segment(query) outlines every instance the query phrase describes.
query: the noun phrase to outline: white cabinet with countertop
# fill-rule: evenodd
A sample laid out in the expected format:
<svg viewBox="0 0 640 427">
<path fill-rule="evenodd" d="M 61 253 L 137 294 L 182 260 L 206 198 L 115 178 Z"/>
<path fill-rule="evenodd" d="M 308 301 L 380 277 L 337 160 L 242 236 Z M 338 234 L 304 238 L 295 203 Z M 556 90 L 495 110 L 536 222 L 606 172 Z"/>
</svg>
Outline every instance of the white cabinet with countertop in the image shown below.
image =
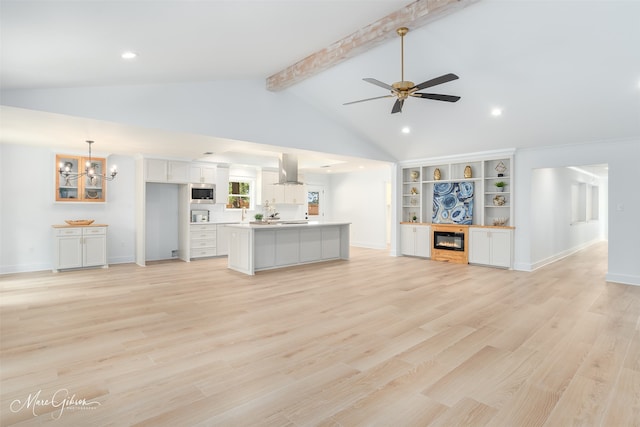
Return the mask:
<svg viewBox="0 0 640 427">
<path fill-rule="evenodd" d="M 190 258 L 212 257 L 217 255 L 217 225 L 208 223 L 206 224 L 190 224 Z"/>
<path fill-rule="evenodd" d="M 430 228 L 428 224 L 406 224 L 402 223 L 400 227 L 401 233 L 401 253 L 405 255 L 423 257 L 427 258 L 430 257 L 431 240 L 430 235 Z"/>
<path fill-rule="evenodd" d="M 505 227 L 469 227 L 469 263 L 486 265 L 507 268 L 512 268 L 513 234 L 513 229 Z"/>
<path fill-rule="evenodd" d="M 53 266 L 52 270 L 55 272 L 64 269 L 91 267 L 101 266 L 107 268 L 107 246 L 106 242 L 107 234 L 107 225 L 101 224 L 81 226 L 53 225 L 53 239 L 54 247 Z"/>
</svg>

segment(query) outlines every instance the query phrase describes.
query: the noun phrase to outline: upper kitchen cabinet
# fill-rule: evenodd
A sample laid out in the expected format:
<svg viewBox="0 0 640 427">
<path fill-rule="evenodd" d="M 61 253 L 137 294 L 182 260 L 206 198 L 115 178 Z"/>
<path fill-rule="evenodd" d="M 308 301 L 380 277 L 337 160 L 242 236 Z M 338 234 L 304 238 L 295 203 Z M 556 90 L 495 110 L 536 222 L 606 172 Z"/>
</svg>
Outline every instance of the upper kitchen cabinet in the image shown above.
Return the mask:
<svg viewBox="0 0 640 427">
<path fill-rule="evenodd" d="M 225 205 L 228 203 L 229 193 L 229 167 L 226 165 L 218 165 L 216 172 L 216 204 L 221 204 Z"/>
<path fill-rule="evenodd" d="M 197 183 L 216 184 L 217 168 L 215 164 L 208 165 L 206 164 L 191 164 L 190 169 L 190 183 Z"/>
<path fill-rule="evenodd" d="M 145 179 L 147 182 L 174 183 L 190 183 L 190 168 L 191 162 L 174 161 L 159 159 L 145 159 Z"/>
<path fill-rule="evenodd" d="M 276 185 L 278 182 L 278 173 L 273 171 L 263 170 L 262 173 L 262 200 L 259 200 L 260 204 L 265 204 L 266 201 L 271 205 L 275 205 L 276 201 Z"/>
<path fill-rule="evenodd" d="M 305 204 L 307 201 L 306 185 L 283 185 L 279 184 L 279 176 L 278 172 L 263 170 L 262 173 L 262 200 L 259 202 L 263 204 L 268 201 L 270 205 L 281 204 Z M 299 179 L 303 179 L 301 175 Z"/>
<path fill-rule="evenodd" d="M 106 202 L 106 181 L 101 177 L 105 173 L 106 163 L 105 158 L 98 158 L 92 157 L 89 165 L 89 158 L 80 156 L 62 155 L 56 155 L 56 164 L 55 199 L 58 202 Z M 95 176 L 77 176 L 77 174 L 85 171 L 85 168 L 90 168 L 95 174 Z"/>
</svg>

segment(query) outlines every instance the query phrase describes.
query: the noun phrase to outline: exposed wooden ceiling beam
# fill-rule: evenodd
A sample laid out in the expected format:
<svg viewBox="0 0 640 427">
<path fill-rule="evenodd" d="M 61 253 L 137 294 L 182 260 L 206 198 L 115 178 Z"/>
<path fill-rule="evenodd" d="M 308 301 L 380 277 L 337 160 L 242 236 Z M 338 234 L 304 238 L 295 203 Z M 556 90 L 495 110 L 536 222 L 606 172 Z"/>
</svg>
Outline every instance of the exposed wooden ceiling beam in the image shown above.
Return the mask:
<svg viewBox="0 0 640 427">
<path fill-rule="evenodd" d="M 323 49 L 314 53 L 283 70 L 267 78 L 266 86 L 269 91 L 280 91 L 305 79 L 313 76 L 347 59 L 354 57 L 375 47 L 387 40 L 397 36 L 396 29 L 403 26 L 415 29 L 441 18 L 453 12 L 461 9 L 480 0 L 417 0 L 407 6 L 359 30 Z"/>
</svg>

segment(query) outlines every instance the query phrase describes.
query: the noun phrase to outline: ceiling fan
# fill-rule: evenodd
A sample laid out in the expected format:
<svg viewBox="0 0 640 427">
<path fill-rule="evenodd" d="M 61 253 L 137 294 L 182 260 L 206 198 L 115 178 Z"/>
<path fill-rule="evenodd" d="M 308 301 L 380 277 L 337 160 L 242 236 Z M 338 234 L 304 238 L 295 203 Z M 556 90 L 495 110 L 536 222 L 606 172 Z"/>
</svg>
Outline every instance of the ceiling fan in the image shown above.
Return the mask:
<svg viewBox="0 0 640 427">
<path fill-rule="evenodd" d="M 427 93 L 422 93 L 417 91 L 458 79 L 459 77 L 452 73 L 443 75 L 416 85 L 413 82 L 404 80 L 404 37 L 409 30 L 405 27 L 401 27 L 396 30 L 397 34 L 401 37 L 401 81 L 389 85 L 373 78 L 364 78 L 363 80 L 383 88 L 390 90 L 391 94 L 388 95 L 354 101 L 342 105 L 348 105 L 378 99 L 395 97 L 397 98 L 390 113 L 394 114 L 402 111 L 404 101 L 409 97 L 415 97 L 419 98 L 450 102 L 456 102 L 461 98 L 457 96 Z"/>
</svg>

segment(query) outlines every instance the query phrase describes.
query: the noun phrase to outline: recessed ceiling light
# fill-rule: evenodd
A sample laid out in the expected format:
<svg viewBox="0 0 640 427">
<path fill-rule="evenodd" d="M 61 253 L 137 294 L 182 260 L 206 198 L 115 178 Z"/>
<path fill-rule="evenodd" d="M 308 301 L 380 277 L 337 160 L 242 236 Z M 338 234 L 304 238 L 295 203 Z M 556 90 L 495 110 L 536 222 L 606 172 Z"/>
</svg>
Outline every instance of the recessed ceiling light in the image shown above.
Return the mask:
<svg viewBox="0 0 640 427">
<path fill-rule="evenodd" d="M 121 54 L 121 58 L 124 59 L 130 60 L 131 59 L 135 59 L 137 56 L 138 55 L 134 52 L 130 51 L 126 51 Z"/>
<path fill-rule="evenodd" d="M 359 169 L 363 169 L 366 168 L 362 165 L 358 166 Z"/>
<path fill-rule="evenodd" d="M 503 111 L 502 110 L 501 108 L 493 108 L 491 111 L 491 115 L 494 116 L 501 116 Z"/>
<path fill-rule="evenodd" d="M 401 131 L 404 134 L 409 134 L 411 131 L 410 127 L 406 126 L 402 128 Z"/>
</svg>

